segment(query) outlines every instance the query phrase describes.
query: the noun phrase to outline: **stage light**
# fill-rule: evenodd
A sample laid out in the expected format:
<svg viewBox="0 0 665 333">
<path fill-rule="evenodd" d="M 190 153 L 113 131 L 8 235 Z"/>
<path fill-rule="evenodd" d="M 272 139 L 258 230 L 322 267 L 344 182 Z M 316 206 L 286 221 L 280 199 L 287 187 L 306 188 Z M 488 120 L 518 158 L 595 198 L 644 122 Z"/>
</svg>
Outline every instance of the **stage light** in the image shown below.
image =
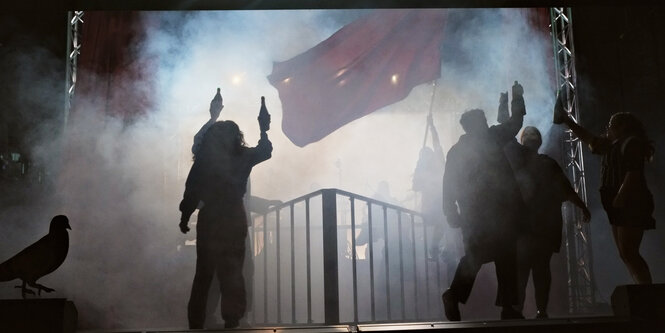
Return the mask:
<svg viewBox="0 0 665 333">
<path fill-rule="evenodd" d="M 242 79 L 241 75 L 234 75 L 232 78 L 232 84 L 237 85 L 241 83 Z"/>
<path fill-rule="evenodd" d="M 393 74 L 391 78 L 391 82 L 394 86 L 395 85 L 398 83 L 399 75 L 397 74 Z"/>
<path fill-rule="evenodd" d="M 283 83 L 287 84 L 292 80 L 290 79 L 292 78 L 288 77 L 282 81 Z"/>
</svg>

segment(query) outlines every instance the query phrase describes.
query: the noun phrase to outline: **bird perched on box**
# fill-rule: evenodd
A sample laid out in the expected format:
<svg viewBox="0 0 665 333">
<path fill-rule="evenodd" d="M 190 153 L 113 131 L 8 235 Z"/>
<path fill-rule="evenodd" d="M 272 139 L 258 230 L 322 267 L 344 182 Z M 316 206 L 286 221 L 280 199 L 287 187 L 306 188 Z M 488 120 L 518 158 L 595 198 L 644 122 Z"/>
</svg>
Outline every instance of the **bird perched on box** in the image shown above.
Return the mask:
<svg viewBox="0 0 665 333">
<path fill-rule="evenodd" d="M 22 297 L 25 298 L 26 294 L 34 294 L 33 290 L 29 289 L 26 285 L 37 289 L 39 296 L 42 291 L 49 293 L 55 290 L 37 283 L 38 279 L 56 270 L 64 261 L 68 253 L 69 241 L 68 233 L 66 229 L 71 229 L 68 218 L 63 215 L 58 215 L 52 218 L 50 225 L 49 233 L 11 258 L 0 264 L 0 282 L 9 281 L 16 279 L 22 279 L 22 285 L 15 288 L 21 288 Z"/>
</svg>

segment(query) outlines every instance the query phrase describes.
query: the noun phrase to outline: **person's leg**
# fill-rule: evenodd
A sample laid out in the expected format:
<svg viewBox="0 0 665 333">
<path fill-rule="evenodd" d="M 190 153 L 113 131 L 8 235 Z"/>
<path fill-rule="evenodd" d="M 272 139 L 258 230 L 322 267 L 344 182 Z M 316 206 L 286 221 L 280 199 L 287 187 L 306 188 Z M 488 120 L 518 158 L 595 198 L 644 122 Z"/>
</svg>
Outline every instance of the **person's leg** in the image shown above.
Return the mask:
<svg viewBox="0 0 665 333">
<path fill-rule="evenodd" d="M 211 327 L 215 325 L 217 321 L 215 314 L 216 309 L 217 310 L 220 300 L 221 294 L 218 281 L 217 282 L 216 276 L 216 272 L 211 280 L 206 303 L 206 313 L 204 325 L 206 327 Z"/>
<path fill-rule="evenodd" d="M 455 275 L 449 289 L 444 292 L 442 296 L 442 301 L 444 306 L 445 316 L 451 321 L 461 321 L 461 316 L 459 310 L 459 303 L 466 303 L 470 294 L 477 275 L 483 263 L 482 250 L 469 246 L 465 246 L 465 255 L 461 258 L 456 270 Z"/>
<path fill-rule="evenodd" d="M 517 307 L 518 311 L 522 312 L 524 306 L 526 290 L 530 273 L 531 274 L 533 257 L 528 242 L 527 236 L 523 236 L 518 240 L 517 257 L 517 269 L 518 291 L 518 303 Z M 501 300 L 497 300 L 497 305 L 501 304 Z"/>
<path fill-rule="evenodd" d="M 619 253 L 623 261 L 627 267 L 636 284 L 652 284 L 652 279 L 648 265 L 639 252 L 644 230 L 640 228 L 616 226 L 613 226 L 613 232 Z"/>
<path fill-rule="evenodd" d="M 461 303 L 466 303 L 469 297 L 477 275 L 484 262 L 481 256 L 472 249 L 467 249 L 467 253 L 461 258 L 456 270 L 455 274 L 449 289 L 456 300 Z"/>
<path fill-rule="evenodd" d="M 197 253 L 196 270 L 191 292 L 190 299 L 188 305 L 188 317 L 190 329 L 196 329 L 203 328 L 206 314 L 206 305 L 211 282 L 215 272 L 214 255 L 209 247 L 208 249 L 205 242 L 201 237 L 197 237 Z"/>
<path fill-rule="evenodd" d="M 500 246 L 496 248 L 496 257 L 495 264 L 496 268 L 497 286 L 500 303 L 502 307 L 501 319 L 523 319 L 521 313 L 512 307 L 518 303 L 518 289 L 517 266 L 516 239 L 506 239 Z"/>
<path fill-rule="evenodd" d="M 253 245 L 248 234 L 245 243 L 245 254 L 243 266 L 243 276 L 245 281 L 246 299 L 246 312 L 251 312 L 253 307 L 253 290 L 254 272 L 253 251 L 252 253 Z"/>
<path fill-rule="evenodd" d="M 552 252 L 546 249 L 537 249 L 534 254 L 533 263 L 533 279 L 536 303 L 539 318 L 547 318 L 547 307 L 549 300 L 549 296 L 551 284 L 551 274 L 550 263 Z"/>
<path fill-rule="evenodd" d="M 233 241 L 225 247 L 223 254 L 217 264 L 219 274 L 218 275 L 221 292 L 221 315 L 225 322 L 225 327 L 230 328 L 237 327 L 246 310 L 246 295 L 244 279 L 242 273 L 245 254 L 245 239 Z"/>
</svg>

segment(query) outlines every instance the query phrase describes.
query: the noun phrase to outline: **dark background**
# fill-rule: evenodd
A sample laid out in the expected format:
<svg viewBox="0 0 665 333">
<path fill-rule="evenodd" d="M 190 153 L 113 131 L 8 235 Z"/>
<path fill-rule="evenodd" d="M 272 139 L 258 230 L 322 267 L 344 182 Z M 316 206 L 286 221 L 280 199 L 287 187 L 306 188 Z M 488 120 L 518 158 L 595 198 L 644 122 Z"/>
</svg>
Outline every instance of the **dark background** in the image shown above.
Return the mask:
<svg viewBox="0 0 665 333">
<path fill-rule="evenodd" d="M 642 245 L 642 253 L 650 266 L 654 282 L 665 283 L 665 231 L 663 225 L 665 210 L 662 204 L 665 197 L 665 186 L 663 182 L 665 135 L 665 110 L 663 102 L 665 86 L 665 6 L 602 6 L 598 7 L 575 7 L 573 12 L 574 42 L 577 61 L 579 107 L 581 123 L 597 133 L 602 133 L 612 113 L 627 111 L 635 113 L 643 122 L 647 132 L 655 143 L 656 153 L 653 163 L 647 164 L 646 175 L 655 200 L 656 230 L 646 232 Z M 620 261 L 605 215 L 602 211 L 598 192 L 599 182 L 600 159 L 585 149 L 585 165 L 589 202 L 598 212 L 592 221 L 592 234 L 596 283 L 606 298 L 616 285 L 630 283 L 631 279 Z"/>
<path fill-rule="evenodd" d="M 665 135 L 663 101 L 665 94 L 665 9 L 648 1 L 641 2 L 641 6 L 604 5 L 593 1 L 579 2 L 573 9 L 574 41 L 578 75 L 578 92 L 581 123 L 600 134 L 612 113 L 624 111 L 634 112 L 643 122 L 656 147 L 655 161 L 647 166 L 647 178 L 655 197 L 657 229 L 646 233 L 641 250 L 651 267 L 654 282 L 665 282 L 665 231 L 662 222 L 665 218 L 665 209 L 662 205 L 665 187 L 663 182 Z M 36 199 L 35 193 L 47 194 L 48 186 L 44 185 L 38 166 L 30 165 L 31 147 L 43 138 L 36 135 L 38 129 L 48 123 L 50 135 L 58 136 L 62 130 L 65 90 L 67 10 L 71 8 L 92 9 L 213 9 L 211 2 L 201 1 L 153 1 L 129 5 L 116 1 L 55 1 L 44 7 L 29 1 L 11 5 L 15 8 L 3 8 L 0 14 L 0 153 L 18 152 L 29 169 L 18 173 L 7 164 L 0 182 L 0 209 Z M 598 196 L 600 160 L 585 150 L 585 164 L 589 202 L 594 214 L 591 230 L 593 244 L 595 277 L 599 293 L 598 301 L 607 302 L 615 285 L 631 283 L 631 279 L 619 258 Z M 320 8 L 405 7 L 403 1 L 327 2 L 293 1 L 288 8 Z M 494 6 L 527 6 L 529 1 L 475 1 L 467 4 L 475 7 Z M 437 2 L 419 1 L 414 4 L 420 7 L 463 6 L 459 1 Z M 275 1 L 255 1 L 245 8 L 275 8 Z M 242 8 L 239 2 L 227 2 L 225 9 Z M 55 92 L 51 94 L 38 93 L 46 90 Z M 18 62 L 16 54 L 24 55 Z M 33 75 L 27 76 L 23 75 L 27 70 Z M 32 188 L 29 192 L 22 190 Z"/>
</svg>

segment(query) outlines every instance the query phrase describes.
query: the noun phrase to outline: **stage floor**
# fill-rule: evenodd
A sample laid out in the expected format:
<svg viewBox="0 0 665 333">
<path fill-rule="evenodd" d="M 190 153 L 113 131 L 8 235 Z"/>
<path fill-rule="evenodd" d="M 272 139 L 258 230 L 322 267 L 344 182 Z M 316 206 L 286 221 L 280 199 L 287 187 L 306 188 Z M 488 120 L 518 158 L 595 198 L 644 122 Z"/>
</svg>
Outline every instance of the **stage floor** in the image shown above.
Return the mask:
<svg viewBox="0 0 665 333">
<path fill-rule="evenodd" d="M 578 317 L 574 318 L 538 319 L 490 321 L 446 322 L 427 322 L 374 324 L 315 326 L 284 326 L 225 329 L 190 330 L 184 329 L 151 329 L 129 330 L 104 330 L 78 331 L 84 333 L 167 333 L 206 332 L 228 332 L 233 331 L 247 333 L 320 333 L 365 332 L 407 332 L 411 333 L 420 332 L 434 333 L 439 331 L 446 332 L 471 332 L 494 333 L 513 332 L 558 333 L 585 332 L 598 333 L 617 332 L 634 333 L 638 332 L 657 333 L 665 333 L 665 318 L 660 320 L 632 320 L 628 318 L 606 317 Z"/>
</svg>

